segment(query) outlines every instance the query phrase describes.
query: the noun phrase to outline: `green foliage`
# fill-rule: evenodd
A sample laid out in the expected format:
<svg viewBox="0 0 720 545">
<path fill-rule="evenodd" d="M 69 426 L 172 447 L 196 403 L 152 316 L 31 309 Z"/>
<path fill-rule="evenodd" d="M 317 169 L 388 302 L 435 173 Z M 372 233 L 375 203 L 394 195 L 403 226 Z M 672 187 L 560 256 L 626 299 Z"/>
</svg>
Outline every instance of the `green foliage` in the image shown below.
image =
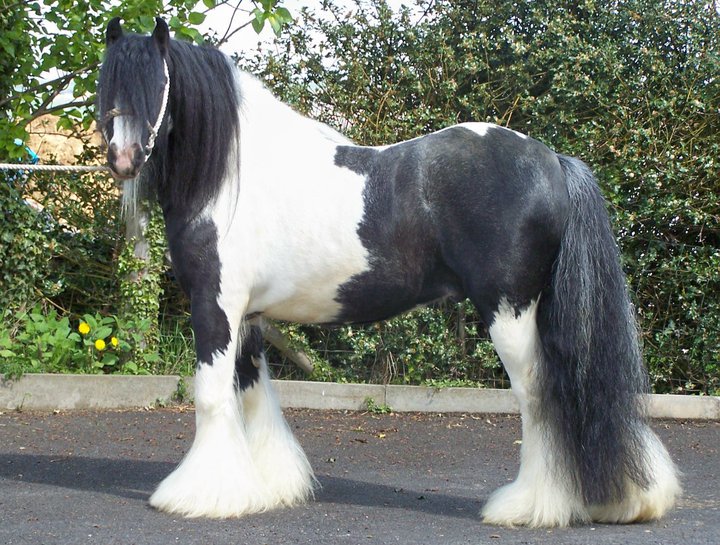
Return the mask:
<svg viewBox="0 0 720 545">
<path fill-rule="evenodd" d="M 116 217 L 117 193 L 106 177 L 47 174 L 39 175 L 17 172 L 12 174 L 0 173 L 0 204 L 5 212 L 0 218 L 0 308 L 17 309 L 27 307 L 29 302 L 51 297 L 57 307 L 69 309 L 78 301 L 83 301 L 82 313 L 92 308 L 102 309 L 108 306 L 109 300 L 117 290 L 112 263 L 119 227 Z"/>
<path fill-rule="evenodd" d="M 380 415 L 385 414 L 390 414 L 393 412 L 391 407 L 385 404 L 379 404 L 371 397 L 367 397 L 364 401 L 368 412 L 372 414 Z"/>
<path fill-rule="evenodd" d="M 147 248 L 147 255 L 142 259 L 136 256 L 134 251 L 139 241 L 134 239 L 127 240 L 118 258 L 117 275 L 120 280 L 119 290 L 120 314 L 124 319 L 137 321 L 138 324 L 149 324 L 142 330 L 143 336 L 135 346 L 133 359 L 142 361 L 148 364 L 157 363 L 147 358 L 154 356 L 159 348 L 160 334 L 159 320 L 160 302 L 163 289 L 162 282 L 166 269 L 164 259 L 167 246 L 162 215 L 158 206 L 149 206 L 141 212 L 148 215 L 148 223 L 143 233 L 143 243 Z M 147 370 L 153 370 L 151 365 Z M 139 329 L 135 334 L 140 335 Z"/>
<path fill-rule="evenodd" d="M 163 255 L 166 247 L 161 216 L 155 209 L 145 236 L 150 240 L 150 260 L 143 263 L 133 258 L 133 242 L 117 247 L 121 236 L 117 200 L 118 192 L 108 176 L 40 174 L 21 173 L 9 175 L 0 174 L 0 206 L 4 213 L 0 220 L 0 306 L 10 316 L 33 306 L 33 301 L 43 301 L 42 309 L 59 308 L 62 316 L 119 316 L 117 323 L 127 341 L 116 352 L 117 362 L 105 351 L 104 360 L 89 362 L 76 353 L 76 359 L 42 357 L 23 361 L 20 343 L 13 359 L 6 359 L 3 365 L 22 370 L 71 370 L 139 372 L 191 372 L 194 366 L 193 339 L 188 325 L 186 303 L 175 296 L 177 289 L 166 279 Z M 104 48 L 104 28 L 111 17 L 121 16 L 128 31 L 151 32 L 157 15 L 164 16 L 176 37 L 200 43 L 205 40 L 194 26 L 202 24 L 208 12 L 225 3 L 212 0 L 173 0 L 166 2 L 133 0 L 113 5 L 105 0 L 44 0 L 27 2 L 4 2 L 0 11 L 0 161 L 23 159 L 24 148 L 13 143 L 14 138 L 27 139 L 26 126 L 31 120 L 48 113 L 60 114 L 59 126 L 84 139 L 87 146 L 81 161 L 96 159 L 98 151 L 87 144 L 92 117 L 96 79 Z M 262 8 L 262 16 L 276 33 L 293 19 L 279 0 L 245 0 L 250 13 L 252 6 Z M 43 316 L 48 323 L 62 321 L 54 314 L 35 309 L 32 316 Z M 67 88 L 73 91 L 69 104 L 57 104 L 56 98 Z M 221 42 L 249 23 L 229 27 L 226 36 L 209 40 Z M 5 329 L 3 339 L 19 343 L 11 330 Z M 28 206 L 30 199 L 36 203 L 35 208 Z M 157 355 L 162 345 L 163 359 Z"/>
<path fill-rule="evenodd" d="M 16 182 L 17 178 L 0 173 L 0 209 L 4 212 L 0 218 L 0 297 L 0 308 L 17 308 L 23 306 L 27 300 L 32 300 L 38 297 L 37 291 L 51 291 L 52 283 L 50 272 L 51 251 L 55 244 L 55 234 L 52 229 L 48 229 L 42 215 L 26 204 Z"/>
<path fill-rule="evenodd" d="M 278 324 L 279 328 L 291 339 L 294 348 L 305 352 L 314 362 L 313 380 L 339 382 L 370 382 L 431 385 L 439 387 L 448 386 L 475 386 L 483 384 L 506 388 L 509 384 L 483 326 L 469 302 L 423 308 L 386 321 L 367 326 L 344 326 L 331 329 L 293 324 Z M 286 377 L 299 378 L 291 364 L 284 371 Z M 270 360 L 282 362 L 282 355 L 271 351 Z"/>
<path fill-rule="evenodd" d="M 289 11 L 283 7 L 277 7 L 278 0 L 258 0 L 259 6 L 255 8 L 252 12 L 253 17 L 252 22 L 253 29 L 259 34 L 262 30 L 266 22 L 270 25 L 276 36 L 280 36 L 283 27 L 294 21 Z"/>
<path fill-rule="evenodd" d="M 720 150 L 720 48 L 720 23 L 715 1 L 635 0 L 619 3 L 588 0 L 571 5 L 559 1 L 477 3 L 470 0 L 422 2 L 421 17 L 404 8 L 394 14 L 383 0 L 357 1 L 353 9 L 326 0 L 322 12 L 302 11 L 301 21 L 271 54 L 244 61 L 287 101 L 366 144 L 382 144 L 417 136 L 461 121 L 492 121 L 528 133 L 563 153 L 581 157 L 594 167 L 609 203 L 641 320 L 646 357 L 656 392 L 719 392 L 720 388 L 720 274 L 720 170 L 717 163 Z M 461 306 L 444 313 L 428 310 L 368 328 L 343 328 L 332 334 L 304 327 L 302 333 L 330 363 L 332 370 L 349 364 L 358 378 L 367 379 L 366 369 L 388 361 L 413 382 L 468 376 L 461 362 L 470 362 L 476 349 L 489 357 L 490 346 L 456 326 Z M 400 373 L 382 371 L 372 378 L 401 382 Z M 466 323 L 477 324 L 478 316 L 468 308 Z M 503 377 L 493 363 L 494 381 Z"/>
<path fill-rule="evenodd" d="M 149 323 L 121 324 L 115 317 L 86 314 L 72 325 L 69 317 L 59 315 L 56 309 L 44 309 L 38 305 L 28 312 L 23 311 L 14 315 L 9 312 L 5 313 L 3 324 L 0 328 L 0 374 L 18 376 L 26 372 L 69 372 L 100 373 L 119 372 L 136 374 L 143 372 L 144 367 L 128 357 L 138 340 L 138 331 L 143 332 Z M 145 354 L 145 358 L 150 358 L 151 354 Z"/>
<path fill-rule="evenodd" d="M 303 10 L 300 20 L 271 52 L 243 62 L 286 101 L 365 144 L 386 144 L 468 120 L 492 121 L 526 132 L 561 152 L 581 157 L 593 166 L 608 200 L 641 321 L 646 358 L 656 392 L 720 393 L 720 189 L 720 79 L 720 25 L 715 1 L 631 0 L 622 3 L 587 0 L 570 5 L 556 0 L 529 2 L 420 1 L 419 15 L 405 8 L 395 13 L 381 0 L 358 1 L 354 8 L 327 0 L 317 12 Z M 63 331 L 62 316 L 123 316 L 119 283 L 136 269 L 126 250 L 116 249 L 119 231 L 115 190 L 105 178 L 68 176 L 2 178 L 0 204 L 5 214 L 0 220 L 0 306 L 15 313 L 14 325 L 0 328 L 0 350 L 20 353 L 9 345 L 33 318 L 17 318 L 38 299 L 67 310 L 48 320 L 48 331 Z M 8 142 L 23 136 L 26 121 L 55 108 L 51 101 L 73 78 L 75 99 L 64 111 L 64 125 L 79 129 L 89 123 L 96 70 L 101 56 L 104 26 L 111 15 L 123 15 L 129 30 L 150 31 L 157 13 L 164 13 L 176 35 L 200 42 L 195 26 L 218 3 L 214 0 L 131 1 L 115 7 L 99 0 L 47 0 L 6 5 L 0 11 L 0 157 L 17 157 L 22 151 Z M 283 326 L 295 345 L 315 360 L 315 380 L 421 383 L 433 385 L 508 384 L 474 308 L 463 303 L 422 310 L 378 325 L 328 330 L 303 326 Z M 187 306 L 157 268 L 151 281 L 123 287 L 123 299 L 152 325 L 145 326 L 164 351 L 159 361 L 139 361 L 123 352 L 115 364 L 100 369 L 147 370 L 189 373 L 193 368 L 192 335 L 187 326 Z M 286 23 L 292 19 L 274 0 L 248 4 L 251 25 Z M 62 71 L 54 82 L 40 83 L 40 74 L 53 66 Z M 43 213 L 33 212 L 22 201 L 31 196 L 45 206 Z M 57 346 L 73 344 L 57 332 Z M 98 372 L 92 361 L 78 359 L 81 365 Z M 147 341 L 124 336 L 131 347 Z M 155 249 L 164 248 L 159 237 L 151 233 Z M 32 369 L 32 363 L 14 360 L 19 368 Z M 59 32 L 50 31 L 43 18 L 57 25 Z M 40 353 L 54 354 L 45 340 Z M 36 361 L 54 362 L 57 356 L 46 355 Z M 118 253 L 124 255 L 117 270 L 113 262 Z"/>
</svg>

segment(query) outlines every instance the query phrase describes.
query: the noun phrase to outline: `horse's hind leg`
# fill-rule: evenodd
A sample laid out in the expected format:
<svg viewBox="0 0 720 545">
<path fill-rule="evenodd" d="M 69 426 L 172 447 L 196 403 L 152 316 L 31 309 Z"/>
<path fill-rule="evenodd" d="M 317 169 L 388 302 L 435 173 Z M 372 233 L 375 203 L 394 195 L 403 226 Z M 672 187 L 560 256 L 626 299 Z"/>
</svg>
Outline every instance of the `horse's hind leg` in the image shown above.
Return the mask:
<svg viewBox="0 0 720 545">
<path fill-rule="evenodd" d="M 556 445 L 550 429 L 542 420 L 541 415 L 543 409 L 539 404 L 540 399 L 536 374 L 540 356 L 540 340 L 536 321 L 537 305 L 537 299 L 524 306 L 512 306 L 502 302 L 489 321 L 489 331 L 495 347 L 511 380 L 512 389 L 520 405 L 522 421 L 522 436 L 520 469 L 515 481 L 501 488 L 491 495 L 483 510 L 484 521 L 492 524 L 509 525 L 523 525 L 535 527 L 562 526 L 589 519 L 583 502 L 568 468 L 556 453 Z"/>
<path fill-rule="evenodd" d="M 306 501 L 311 496 L 315 481 L 311 467 L 303 451 L 283 417 L 277 397 L 271 386 L 262 340 L 260 326 L 252 325 L 243 345 L 243 349 L 236 363 L 236 389 L 238 402 L 242 404 L 246 425 L 247 435 L 251 454 L 267 492 L 269 500 L 273 505 L 289 506 Z"/>
</svg>

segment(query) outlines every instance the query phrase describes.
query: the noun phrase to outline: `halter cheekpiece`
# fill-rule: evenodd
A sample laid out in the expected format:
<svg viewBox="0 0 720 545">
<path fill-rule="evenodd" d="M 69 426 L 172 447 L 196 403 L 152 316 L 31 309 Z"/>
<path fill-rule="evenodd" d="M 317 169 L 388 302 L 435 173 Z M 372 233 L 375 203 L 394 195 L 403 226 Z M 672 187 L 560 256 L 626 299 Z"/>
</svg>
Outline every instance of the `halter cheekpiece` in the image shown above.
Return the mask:
<svg viewBox="0 0 720 545">
<path fill-rule="evenodd" d="M 161 108 L 155 124 L 149 128 L 149 134 L 148 143 L 145 149 L 146 158 L 150 156 L 154 147 L 156 138 L 163 120 L 166 110 L 168 102 L 170 85 L 169 71 L 167 61 L 163 58 L 163 65 L 166 82 L 164 87 Z"/>
</svg>

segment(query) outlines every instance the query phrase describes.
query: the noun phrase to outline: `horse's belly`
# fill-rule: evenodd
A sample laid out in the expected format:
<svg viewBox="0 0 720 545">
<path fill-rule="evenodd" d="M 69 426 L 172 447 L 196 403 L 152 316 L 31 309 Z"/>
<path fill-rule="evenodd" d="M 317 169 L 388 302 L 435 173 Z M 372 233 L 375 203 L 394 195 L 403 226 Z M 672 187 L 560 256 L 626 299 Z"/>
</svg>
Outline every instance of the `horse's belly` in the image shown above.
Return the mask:
<svg viewBox="0 0 720 545">
<path fill-rule="evenodd" d="M 327 323 L 335 321 L 341 309 L 340 303 L 336 300 L 337 288 L 332 283 L 323 285 L 318 283 L 317 285 L 295 286 L 290 293 L 279 293 L 282 289 L 275 289 L 250 302 L 250 313 L 258 312 L 270 318 L 275 319 L 300 323 Z"/>
<path fill-rule="evenodd" d="M 338 300 L 340 287 L 369 268 L 367 251 L 362 245 L 352 229 L 347 229 L 347 236 L 343 237 L 341 232 L 336 232 L 334 237 L 328 236 L 323 239 L 315 239 L 311 245 L 304 241 L 278 238 L 284 248 L 274 247 L 273 255 L 258 272 L 259 277 L 251 290 L 248 313 L 261 313 L 269 318 L 304 323 L 323 323 L 336 322 L 344 305 Z"/>
</svg>

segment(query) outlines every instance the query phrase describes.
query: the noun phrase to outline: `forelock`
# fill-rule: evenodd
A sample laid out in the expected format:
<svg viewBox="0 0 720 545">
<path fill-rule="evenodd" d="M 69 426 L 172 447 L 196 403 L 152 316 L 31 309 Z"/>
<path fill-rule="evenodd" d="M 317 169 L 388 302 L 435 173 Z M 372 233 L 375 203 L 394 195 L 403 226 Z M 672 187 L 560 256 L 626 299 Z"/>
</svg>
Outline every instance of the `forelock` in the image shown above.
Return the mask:
<svg viewBox="0 0 720 545">
<path fill-rule="evenodd" d="M 116 106 L 117 102 L 122 103 L 122 108 L 130 109 L 131 113 L 149 121 L 157 114 L 158 90 L 162 88 L 164 76 L 162 56 L 150 37 L 131 34 L 126 34 L 107 49 L 105 58 L 101 67 L 98 92 L 100 116 Z"/>
</svg>

